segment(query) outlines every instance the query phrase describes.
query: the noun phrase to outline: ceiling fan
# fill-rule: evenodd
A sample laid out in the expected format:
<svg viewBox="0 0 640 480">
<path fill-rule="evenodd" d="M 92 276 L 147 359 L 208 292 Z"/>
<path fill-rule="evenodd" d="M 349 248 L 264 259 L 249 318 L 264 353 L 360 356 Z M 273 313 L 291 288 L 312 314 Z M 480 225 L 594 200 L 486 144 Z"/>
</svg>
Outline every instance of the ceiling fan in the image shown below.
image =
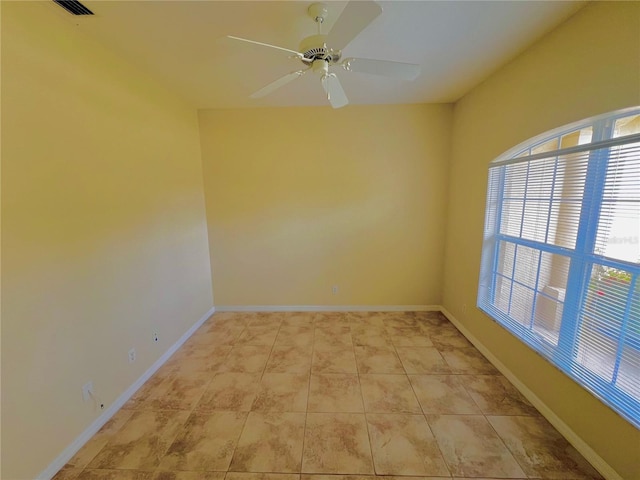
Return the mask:
<svg viewBox="0 0 640 480">
<path fill-rule="evenodd" d="M 287 74 L 250 95 L 254 99 L 264 97 L 305 74 L 310 70 L 318 75 L 332 107 L 339 108 L 348 104 L 348 99 L 334 70 L 337 66 L 348 72 L 358 72 L 412 80 L 420 74 L 420 65 L 393 61 L 359 58 L 350 58 L 342 59 L 342 51 L 353 39 L 382 13 L 381 5 L 371 0 L 356 0 L 349 2 L 329 33 L 323 34 L 320 29 L 328 15 L 327 5 L 323 3 L 314 3 L 309 6 L 308 13 L 318 26 L 318 34 L 307 37 L 301 41 L 298 51 L 240 37 L 228 35 L 228 38 L 282 51 L 291 54 L 290 58 L 299 59 L 306 67 Z"/>
</svg>

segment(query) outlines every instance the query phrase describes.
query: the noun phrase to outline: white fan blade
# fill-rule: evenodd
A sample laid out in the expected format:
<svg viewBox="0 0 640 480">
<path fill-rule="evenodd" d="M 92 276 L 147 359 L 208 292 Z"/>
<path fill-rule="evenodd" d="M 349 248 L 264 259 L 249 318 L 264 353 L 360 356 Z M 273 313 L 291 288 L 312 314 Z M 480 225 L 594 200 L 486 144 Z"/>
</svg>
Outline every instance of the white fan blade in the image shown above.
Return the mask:
<svg viewBox="0 0 640 480">
<path fill-rule="evenodd" d="M 334 50 L 341 50 L 348 44 L 365 28 L 376 18 L 381 14 L 382 10 L 381 6 L 374 1 L 370 0 L 356 0 L 348 2 L 342 13 L 333 26 L 326 39 L 326 43 Z"/>
<path fill-rule="evenodd" d="M 254 99 L 261 98 L 269 94 L 301 76 L 307 71 L 305 70 L 300 70 L 298 71 L 292 72 L 276 80 L 250 95 L 250 98 Z"/>
<path fill-rule="evenodd" d="M 348 99 L 339 81 L 338 77 L 334 74 L 330 74 L 322 76 L 322 84 L 324 89 L 327 94 L 328 99 L 330 103 L 333 108 L 339 108 L 344 106 L 348 104 Z"/>
<path fill-rule="evenodd" d="M 300 58 L 304 58 L 303 54 L 299 52 L 289 49 L 265 43 L 234 36 L 227 35 L 227 39 L 228 38 L 245 42 L 262 46 L 270 48 L 276 49 L 290 53 Z"/>
<path fill-rule="evenodd" d="M 399 78 L 409 80 L 414 80 L 419 75 L 421 70 L 420 65 L 407 63 L 381 60 L 358 58 L 349 58 L 344 60 L 341 64 L 345 70 L 350 71 Z"/>
</svg>

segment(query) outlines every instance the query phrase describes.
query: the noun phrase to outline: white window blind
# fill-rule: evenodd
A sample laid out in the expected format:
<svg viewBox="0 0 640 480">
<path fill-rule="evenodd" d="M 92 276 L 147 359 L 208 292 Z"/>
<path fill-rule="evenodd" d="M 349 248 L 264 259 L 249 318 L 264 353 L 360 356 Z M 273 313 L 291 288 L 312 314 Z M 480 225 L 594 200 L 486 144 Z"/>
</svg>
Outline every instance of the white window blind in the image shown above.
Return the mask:
<svg viewBox="0 0 640 480">
<path fill-rule="evenodd" d="M 635 109 L 597 118 L 527 142 L 490 164 L 478 306 L 489 315 L 638 427 L 640 418 L 640 109 Z"/>
</svg>

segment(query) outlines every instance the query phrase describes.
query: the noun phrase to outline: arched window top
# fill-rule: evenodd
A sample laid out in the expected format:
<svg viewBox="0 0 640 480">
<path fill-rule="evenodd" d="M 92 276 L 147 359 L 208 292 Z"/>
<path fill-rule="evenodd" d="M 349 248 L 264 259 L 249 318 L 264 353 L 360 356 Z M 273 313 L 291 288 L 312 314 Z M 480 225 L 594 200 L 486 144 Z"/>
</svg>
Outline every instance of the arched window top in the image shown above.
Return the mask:
<svg viewBox="0 0 640 480">
<path fill-rule="evenodd" d="M 599 125 L 608 124 L 613 126 L 608 138 L 617 138 L 629 135 L 640 134 L 640 106 L 615 111 L 582 120 L 550 130 L 527 140 L 508 150 L 493 160 L 491 164 L 499 164 L 516 158 L 539 154 L 556 150 L 595 143 L 607 139 L 594 136 L 593 132 Z"/>
</svg>

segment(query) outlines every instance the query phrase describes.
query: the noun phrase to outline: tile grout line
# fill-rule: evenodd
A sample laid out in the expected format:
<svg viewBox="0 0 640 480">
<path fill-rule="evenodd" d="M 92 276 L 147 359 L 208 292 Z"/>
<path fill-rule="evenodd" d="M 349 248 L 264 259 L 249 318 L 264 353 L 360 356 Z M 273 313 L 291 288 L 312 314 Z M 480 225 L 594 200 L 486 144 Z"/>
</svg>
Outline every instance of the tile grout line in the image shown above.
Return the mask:
<svg viewBox="0 0 640 480">
<path fill-rule="evenodd" d="M 520 463 L 520 462 L 514 453 L 509 447 L 505 441 L 489 420 L 483 412 L 482 416 L 489 425 L 492 430 L 493 430 L 497 437 L 504 446 L 516 463 L 520 468 L 528 479 L 530 475 L 525 472 L 525 466 Z"/>
<path fill-rule="evenodd" d="M 426 413 L 419 400 L 418 399 L 426 423 L 434 439 L 436 446 L 437 447 L 444 465 L 449 473 L 450 477 L 454 475 L 444 455 L 444 453 L 432 427 L 430 423 Z M 423 331 L 424 335 L 428 337 L 434 347 L 450 370 L 453 369 L 442 355 L 440 351 L 433 342 L 431 334 L 421 329 Z M 409 377 L 409 381 L 414 391 L 415 396 L 415 389 Z M 436 375 L 445 375 L 442 373 L 437 373 Z"/>
<path fill-rule="evenodd" d="M 427 417 L 427 415 L 424 411 L 422 404 L 419 400 L 409 374 L 404 366 L 404 364 L 401 360 L 401 363 L 405 371 L 406 376 L 417 402 L 420 407 L 421 412 L 427 426 L 433 438 L 435 444 L 438 449 L 442 461 L 449 474 L 449 477 L 453 477 L 453 474 L 445 458 L 442 450 L 435 434 L 432 429 Z M 400 359 L 399 353 L 397 352 L 397 348 L 394 342 L 392 341 L 394 348 L 399 359 Z M 431 336 L 423 330 L 421 329 L 423 334 L 428 337 L 431 342 Z M 417 323 L 421 323 L 419 319 L 415 319 Z M 425 375 L 430 375 L 428 374 L 422 374 Z M 446 360 L 442 359 L 446 362 Z"/>
<path fill-rule="evenodd" d="M 246 414 L 244 421 L 241 428 L 239 429 L 239 433 L 236 439 L 232 454 L 230 456 L 229 463 L 226 468 L 225 475 L 225 479 L 228 474 L 232 464 L 238 445 L 239 441 L 246 426 L 249 414 L 251 413 L 251 409 L 252 405 L 250 405 L 249 410 Z M 237 346 L 237 341 L 248 328 L 250 323 L 250 321 L 245 324 L 243 329 L 241 333 L 233 340 L 233 345 L 232 349 Z M 227 354 L 230 355 L 231 351 Z M 244 411 L 239 413 L 245 413 Z M 234 372 L 228 372 L 231 373 L 236 373 Z"/>
<path fill-rule="evenodd" d="M 302 473 L 304 456 L 308 416 L 309 410 L 310 385 L 313 368 L 313 357 L 315 346 L 315 318 L 311 315 L 312 323 L 311 321 L 312 329 L 311 354 L 309 365 L 309 375 L 307 389 L 307 399 L 305 413 L 305 420 L 303 430 L 302 446 L 301 450 L 299 479 L 302 475 Z"/>
<path fill-rule="evenodd" d="M 353 335 L 352 337 L 352 341 L 356 366 L 357 375 L 358 379 L 363 407 L 363 412 L 367 434 L 369 442 L 370 453 L 371 457 L 371 467 L 372 465 L 374 475 L 377 475 L 376 465 L 373 454 L 373 445 L 371 433 L 369 426 L 369 420 L 367 416 L 367 410 L 366 405 L 364 401 L 364 394 L 362 390 L 362 386 L 360 376 L 360 369 L 355 352 L 355 344 L 353 341 Z"/>
</svg>

